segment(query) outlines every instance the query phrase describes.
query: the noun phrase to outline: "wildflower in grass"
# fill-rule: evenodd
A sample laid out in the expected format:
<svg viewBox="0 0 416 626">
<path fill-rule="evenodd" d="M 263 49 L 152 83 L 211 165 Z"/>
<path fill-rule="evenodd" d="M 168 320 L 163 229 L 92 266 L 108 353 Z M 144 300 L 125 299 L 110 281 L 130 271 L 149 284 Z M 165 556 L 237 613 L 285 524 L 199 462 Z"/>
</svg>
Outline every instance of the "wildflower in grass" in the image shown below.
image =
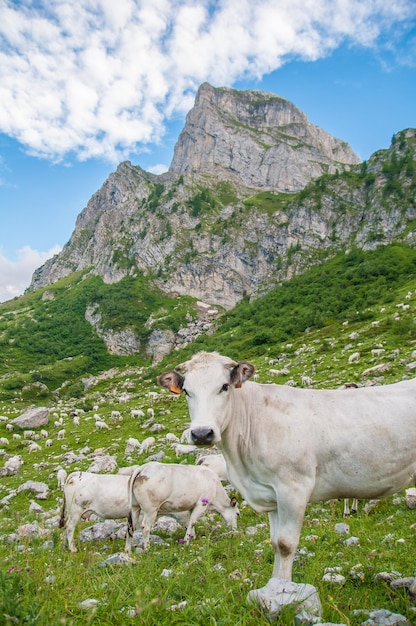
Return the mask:
<svg viewBox="0 0 416 626">
<path fill-rule="evenodd" d="M 210 501 L 206 498 L 202 498 L 201 501 L 204 505 L 207 505 L 209 502 Z"/>
</svg>

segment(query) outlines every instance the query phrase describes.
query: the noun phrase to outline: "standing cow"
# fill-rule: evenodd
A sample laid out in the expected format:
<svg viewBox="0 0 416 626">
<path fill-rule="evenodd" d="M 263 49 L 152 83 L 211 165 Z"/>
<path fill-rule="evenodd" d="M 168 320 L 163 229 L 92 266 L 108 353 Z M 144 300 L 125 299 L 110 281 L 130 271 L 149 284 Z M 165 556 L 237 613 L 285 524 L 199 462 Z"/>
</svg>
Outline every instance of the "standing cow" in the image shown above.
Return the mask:
<svg viewBox="0 0 416 626">
<path fill-rule="evenodd" d="M 185 465 L 169 463 L 161 463 L 154 461 L 143 465 L 136 470 L 129 479 L 129 499 L 131 512 L 126 543 L 126 551 L 131 552 L 131 540 L 137 521 L 140 515 L 144 546 L 146 550 L 149 545 L 150 530 L 156 521 L 158 514 L 169 514 L 181 512 L 190 512 L 185 538 L 186 544 L 195 536 L 194 527 L 199 518 L 207 511 L 216 511 L 221 515 L 228 526 L 236 530 L 239 511 L 235 497 L 230 499 L 216 474 L 209 468 L 201 466 Z"/>
<path fill-rule="evenodd" d="M 104 519 L 118 519 L 129 516 L 130 510 L 128 496 L 128 487 L 129 475 L 99 474 L 89 472 L 75 471 L 69 475 L 63 487 L 64 497 L 59 526 L 64 527 L 69 550 L 76 553 L 76 547 L 74 541 L 74 534 L 76 526 L 81 518 L 88 519 L 92 512 Z M 137 524 L 138 520 L 134 518 L 133 523 Z"/>
<path fill-rule="evenodd" d="M 416 475 L 416 379 L 384 386 L 361 388 L 349 394 L 339 390 L 298 389 L 282 385 L 247 382 L 254 372 L 254 366 L 246 362 L 236 362 L 217 353 L 200 352 L 189 361 L 160 376 L 157 382 L 175 394 L 185 392 L 191 420 L 190 433 L 191 442 L 202 446 L 215 445 L 221 449 L 227 462 L 227 470 L 230 481 L 256 511 L 268 513 L 272 546 L 275 554 L 273 577 L 291 580 L 294 555 L 298 545 L 306 506 L 310 502 L 339 498 L 373 499 L 388 496 L 414 482 Z"/>
</svg>

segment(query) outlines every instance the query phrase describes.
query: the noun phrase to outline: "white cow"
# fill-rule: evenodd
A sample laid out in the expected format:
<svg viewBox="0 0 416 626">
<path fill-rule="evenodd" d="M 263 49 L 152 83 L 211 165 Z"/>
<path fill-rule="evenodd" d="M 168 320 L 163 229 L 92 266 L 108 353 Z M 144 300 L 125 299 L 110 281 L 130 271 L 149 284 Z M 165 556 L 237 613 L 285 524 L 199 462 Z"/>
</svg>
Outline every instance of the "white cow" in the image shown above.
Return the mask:
<svg viewBox="0 0 416 626">
<path fill-rule="evenodd" d="M 105 519 L 118 519 L 129 517 L 130 509 L 128 499 L 128 486 L 129 476 L 120 474 L 97 474 L 89 472 L 76 471 L 69 475 L 63 487 L 64 498 L 59 525 L 62 529 L 66 525 L 66 535 L 69 551 L 76 552 L 74 534 L 76 526 L 81 518 L 88 519 L 92 512 Z M 135 513 L 133 511 L 133 523 L 137 524 L 138 520 L 134 517 Z"/>
<path fill-rule="evenodd" d="M 236 531 L 239 512 L 236 499 L 230 499 L 216 474 L 208 467 L 155 462 L 147 463 L 140 467 L 131 475 L 129 485 L 129 499 L 131 510 L 131 517 L 129 517 L 128 532 L 126 542 L 126 551 L 131 552 L 131 539 L 140 514 L 144 548 L 147 549 L 149 545 L 150 531 L 156 521 L 158 514 L 168 514 L 191 511 L 185 537 L 186 544 L 195 536 L 194 526 L 198 520 L 205 512 L 214 510 L 220 514 L 228 526 Z"/>
<path fill-rule="evenodd" d="M 416 475 L 416 379 L 384 386 L 362 387 L 349 394 L 339 390 L 302 389 L 281 385 L 247 382 L 254 372 L 254 366 L 246 362 L 236 362 L 217 353 L 201 352 L 172 371 L 162 374 L 157 381 L 173 393 L 185 392 L 191 420 L 190 435 L 192 443 L 205 446 L 214 444 L 221 449 L 226 459 L 228 476 L 232 484 L 255 510 L 269 514 L 271 540 L 275 556 L 273 577 L 291 580 L 294 554 L 297 548 L 306 507 L 309 502 L 340 498 L 372 499 L 388 496 L 414 482 Z"/>
</svg>

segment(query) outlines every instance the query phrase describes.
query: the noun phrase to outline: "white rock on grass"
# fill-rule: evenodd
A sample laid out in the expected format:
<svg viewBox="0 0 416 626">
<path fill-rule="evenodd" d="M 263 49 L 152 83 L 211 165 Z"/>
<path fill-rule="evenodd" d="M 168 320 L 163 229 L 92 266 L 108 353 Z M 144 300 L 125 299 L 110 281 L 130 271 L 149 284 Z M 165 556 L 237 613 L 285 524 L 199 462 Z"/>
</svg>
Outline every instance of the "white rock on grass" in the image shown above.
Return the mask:
<svg viewBox="0 0 416 626">
<path fill-rule="evenodd" d="M 89 598 L 85 600 L 81 602 L 80 602 L 79 606 L 80 608 L 88 610 L 96 607 L 99 605 L 99 601 L 93 598 Z"/>
<path fill-rule="evenodd" d="M 307 584 L 298 584 L 294 582 L 275 578 L 271 578 L 263 588 L 250 591 L 247 596 L 247 602 L 259 604 L 274 619 L 285 606 L 293 606 L 297 609 L 298 613 L 302 613 L 302 620 L 307 613 L 310 622 L 316 622 L 321 617 L 322 611 L 322 607 L 318 593 L 314 586 Z"/>
<path fill-rule="evenodd" d="M 361 623 L 361 626 L 412 626 L 410 621 L 402 615 L 394 613 L 384 609 L 378 609 L 368 612 L 369 619 Z"/>
</svg>

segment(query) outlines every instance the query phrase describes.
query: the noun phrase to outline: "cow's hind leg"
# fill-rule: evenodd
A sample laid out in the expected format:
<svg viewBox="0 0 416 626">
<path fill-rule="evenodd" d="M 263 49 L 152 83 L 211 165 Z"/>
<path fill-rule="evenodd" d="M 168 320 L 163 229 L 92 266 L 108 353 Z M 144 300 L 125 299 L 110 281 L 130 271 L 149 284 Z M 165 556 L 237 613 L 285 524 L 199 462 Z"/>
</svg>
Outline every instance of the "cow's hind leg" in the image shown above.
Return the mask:
<svg viewBox="0 0 416 626">
<path fill-rule="evenodd" d="M 75 529 L 78 523 L 81 518 L 83 512 L 84 511 L 77 506 L 73 505 L 68 513 L 66 524 L 64 532 L 68 543 L 68 548 L 72 553 L 77 551 L 74 541 L 74 537 Z"/>
<path fill-rule="evenodd" d="M 144 549 L 148 549 L 150 542 L 150 533 L 151 529 L 156 522 L 158 512 L 156 508 L 155 510 L 149 512 L 147 511 L 143 513 L 141 524 L 143 539 Z"/>
</svg>

